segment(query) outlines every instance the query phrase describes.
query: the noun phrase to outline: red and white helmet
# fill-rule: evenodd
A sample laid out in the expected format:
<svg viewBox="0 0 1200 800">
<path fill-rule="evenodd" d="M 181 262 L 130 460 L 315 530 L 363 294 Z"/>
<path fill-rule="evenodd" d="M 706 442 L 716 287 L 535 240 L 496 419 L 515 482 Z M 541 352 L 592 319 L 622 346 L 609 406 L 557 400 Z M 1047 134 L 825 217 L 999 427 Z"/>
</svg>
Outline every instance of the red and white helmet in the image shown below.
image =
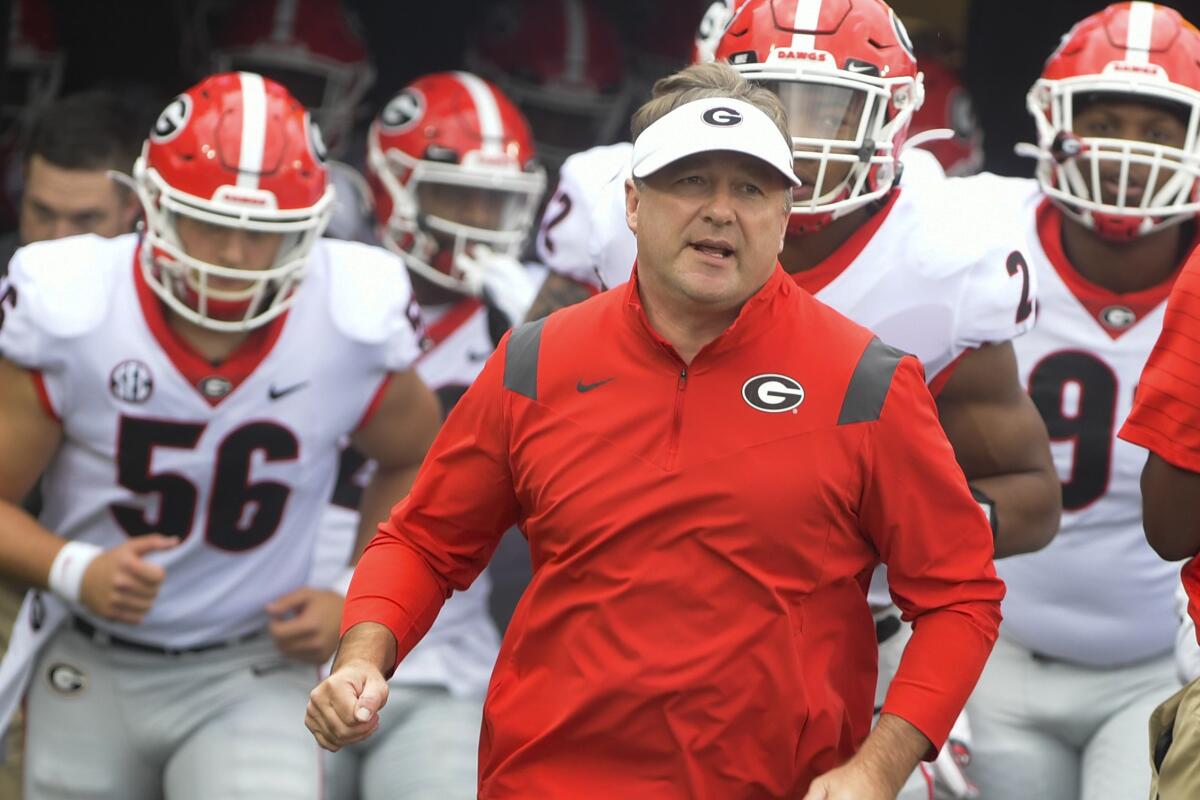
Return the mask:
<svg viewBox="0 0 1200 800">
<path fill-rule="evenodd" d="M 242 70 L 259 73 L 284 85 L 310 112 L 321 128 L 331 152 L 339 152 L 348 142 L 361 103 L 375 76 L 364 40 L 356 28 L 355 21 L 336 0 L 242 0 L 217 34 L 212 67 L 215 72 Z"/>
<path fill-rule="evenodd" d="M 475 31 L 465 59 L 469 70 L 494 82 L 519 106 L 531 124 L 542 161 L 556 168 L 572 153 L 617 140 L 626 122 L 631 89 L 624 72 L 621 41 L 614 25 L 584 0 L 514 0 L 495 6 L 485 24 Z"/>
<path fill-rule="evenodd" d="M 495 252 L 517 258 L 532 226 L 546 183 L 545 172 L 535 161 L 535 148 L 529 126 L 519 109 L 496 86 L 466 72 L 444 72 L 418 78 L 393 97 L 372 124 L 369 134 L 367 174 L 375 200 L 375 211 L 384 244 L 399 254 L 414 272 L 443 287 L 469 293 L 456 264 L 458 257 L 480 243 Z"/>
<path fill-rule="evenodd" d="M 697 28 L 693 42 L 691 63 L 707 63 L 715 60 L 716 50 L 725 31 L 738 9 L 745 4 L 746 0 L 713 0 L 704 13 Z"/>
<path fill-rule="evenodd" d="M 1173 9 L 1147 2 L 1125 2 L 1112 5 L 1080 21 L 1066 34 L 1027 96 L 1027 106 L 1038 128 L 1037 148 L 1020 150 L 1038 156 L 1037 178 L 1044 192 L 1067 214 L 1105 238 L 1124 241 L 1194 217 L 1200 210 L 1197 180 L 1200 176 L 1200 32 Z M 1183 147 L 1127 139 L 1077 136 L 1072 125 L 1082 106 L 1106 97 L 1118 100 L 1133 100 L 1168 109 L 1185 121 L 1187 133 Z M 1145 185 L 1130 192 L 1130 173 L 1146 174 Z M 1106 202 L 1105 181 L 1112 183 L 1115 164 L 1116 186 Z"/>
<path fill-rule="evenodd" d="M 984 159 L 982 130 L 978 126 L 971 99 L 956 70 L 939 58 L 921 53 L 919 59 L 923 75 L 924 101 L 920 109 L 914 113 L 910 127 L 909 146 L 917 146 L 917 135 L 927 131 L 950 131 L 954 134 L 929 139 L 919 145 L 933 154 L 947 175 L 962 176 L 974 174 L 982 169 Z"/>
<path fill-rule="evenodd" d="M 169 308 L 195 324 L 219 331 L 251 330 L 282 314 L 292 303 L 313 244 L 327 225 L 333 204 L 319 131 L 302 105 L 279 84 L 255 74 L 242 72 L 213 75 L 172 100 L 159 116 L 134 167 L 134 182 L 146 216 L 145 236 L 141 249 L 141 267 L 148 284 Z M 274 263 L 265 270 L 238 269 L 203 261 L 187 254 L 176 229 L 180 216 L 213 225 L 283 235 Z M 220 289 L 213 285 L 213 281 L 236 281 L 237 289 Z"/>
<path fill-rule="evenodd" d="M 787 109 L 792 128 L 796 172 L 805 184 L 797 192 L 788 231 L 794 234 L 818 230 L 836 218 L 885 196 L 892 189 L 899 171 L 899 156 L 913 112 L 921 105 L 924 90 L 908 34 L 890 7 L 880 0 L 748 0 L 735 11 L 716 49 L 715 59 L 729 62 L 739 73 L 776 91 Z M 838 165 L 848 165 L 844 176 L 837 177 Z"/>
</svg>

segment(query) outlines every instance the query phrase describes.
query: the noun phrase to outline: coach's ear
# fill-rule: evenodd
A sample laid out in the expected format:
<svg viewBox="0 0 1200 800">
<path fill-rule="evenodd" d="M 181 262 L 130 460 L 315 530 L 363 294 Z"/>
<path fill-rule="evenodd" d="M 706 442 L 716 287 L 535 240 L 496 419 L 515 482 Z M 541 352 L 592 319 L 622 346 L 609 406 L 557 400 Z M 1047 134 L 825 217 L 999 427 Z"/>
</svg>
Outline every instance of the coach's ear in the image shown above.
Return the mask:
<svg viewBox="0 0 1200 800">
<path fill-rule="evenodd" d="M 637 216 L 640 200 L 640 193 L 638 188 L 632 178 L 625 179 L 625 195 L 626 215 L 627 225 L 636 238 L 637 232 Z"/>
</svg>

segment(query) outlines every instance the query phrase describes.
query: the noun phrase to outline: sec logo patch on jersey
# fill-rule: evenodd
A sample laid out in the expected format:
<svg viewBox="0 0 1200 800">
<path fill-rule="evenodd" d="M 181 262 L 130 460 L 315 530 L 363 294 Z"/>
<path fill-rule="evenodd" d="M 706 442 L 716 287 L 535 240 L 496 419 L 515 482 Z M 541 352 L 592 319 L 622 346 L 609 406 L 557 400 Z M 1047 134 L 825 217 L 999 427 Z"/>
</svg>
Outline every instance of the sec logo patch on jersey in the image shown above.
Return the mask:
<svg viewBox="0 0 1200 800">
<path fill-rule="evenodd" d="M 154 386 L 153 376 L 148 366 L 142 362 L 135 359 L 121 361 L 110 373 L 110 391 L 115 398 L 130 403 L 141 404 L 146 402 L 151 396 Z"/>
</svg>

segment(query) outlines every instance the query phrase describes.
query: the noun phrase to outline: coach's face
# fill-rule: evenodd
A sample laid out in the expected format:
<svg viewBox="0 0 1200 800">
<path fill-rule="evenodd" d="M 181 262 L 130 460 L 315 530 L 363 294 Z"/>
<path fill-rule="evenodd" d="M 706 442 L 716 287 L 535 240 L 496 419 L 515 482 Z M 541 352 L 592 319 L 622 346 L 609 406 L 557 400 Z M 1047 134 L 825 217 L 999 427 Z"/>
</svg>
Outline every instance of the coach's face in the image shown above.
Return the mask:
<svg viewBox="0 0 1200 800">
<path fill-rule="evenodd" d="M 788 217 L 785 180 L 770 166 L 756 158 L 727 150 L 696 154 L 666 166 L 645 178 L 640 187 L 630 180 L 626 184 L 627 223 L 636 236 L 638 248 L 638 279 L 644 291 L 683 311 L 707 312 L 737 309 L 766 282 L 774 269 L 783 241 Z"/>
</svg>

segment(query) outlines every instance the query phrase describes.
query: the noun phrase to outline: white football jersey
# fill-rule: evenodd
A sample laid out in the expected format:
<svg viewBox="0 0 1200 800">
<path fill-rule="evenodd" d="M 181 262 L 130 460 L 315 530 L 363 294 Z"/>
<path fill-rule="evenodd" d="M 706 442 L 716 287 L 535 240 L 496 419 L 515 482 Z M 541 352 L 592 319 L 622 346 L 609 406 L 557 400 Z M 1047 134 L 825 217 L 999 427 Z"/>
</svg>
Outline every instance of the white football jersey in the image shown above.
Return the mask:
<svg viewBox="0 0 1200 800">
<path fill-rule="evenodd" d="M 997 219 L 990 211 L 995 198 L 1020 192 L 1020 182 L 994 176 L 977 176 L 975 180 L 937 178 L 924 164 L 929 154 L 915 149 L 906 154 L 923 178 L 895 192 L 886 205 L 824 263 L 793 277 L 816 297 L 857 322 L 875 331 L 885 342 L 921 358 L 929 382 L 966 350 L 1016 337 L 1032 325 L 1036 279 L 1020 252 L 1022 230 L 1013 222 Z M 629 175 L 631 144 L 620 144 L 583 151 L 566 159 L 558 187 L 545 212 L 537 241 L 539 254 L 549 269 L 590 285 L 612 287 L 628 280 L 637 245 L 624 217 L 624 180 Z"/>
<path fill-rule="evenodd" d="M 115 635 L 164 647 L 187 647 L 226 639 L 265 628 L 267 603 L 307 583 L 320 512 L 330 497 L 338 461 L 338 441 L 362 423 L 388 373 L 409 368 L 419 353 L 410 283 L 401 260 L 379 248 L 330 240 L 317 241 L 292 308 L 283 317 L 257 330 L 229 360 L 216 367 L 197 355 L 169 328 L 163 308 L 136 267 L 137 236 L 110 238 L 83 236 L 32 245 L 18 252 L 11 264 L 7 291 L 13 294 L 0 323 L 0 353 L 33 373 L 47 409 L 61 421 L 64 439 L 43 477 L 43 525 L 58 535 L 110 548 L 132 537 L 156 531 L 181 538 L 178 547 L 148 556 L 168 573 L 149 615 L 136 627 L 101 619 L 78 607 L 75 612 Z"/>
<path fill-rule="evenodd" d="M 430 630 L 400 664 L 390 681 L 394 684 L 443 686 L 459 696 L 484 696 L 499 649 L 499 634 L 491 618 L 488 603 L 492 582 L 486 568 L 465 592 L 454 592 L 445 604 Z M 488 330 L 486 310 L 478 300 L 468 299 L 450 306 L 423 309 L 427 348 L 415 364 L 419 375 L 429 388 L 435 392 L 446 412 L 462 397 L 494 349 Z M 314 578 L 314 585 L 329 584 L 345 564 L 357 533 L 359 500 L 374 465 L 349 448 L 343 454 L 338 483 L 322 521 L 320 574 Z"/>
<path fill-rule="evenodd" d="M 1177 624 L 1173 601 L 1180 567 L 1162 560 L 1147 544 L 1142 530 L 1140 478 L 1146 451 L 1115 437 L 1132 407 L 1135 386 L 1161 329 L 1170 282 L 1136 293 L 1119 295 L 1088 282 L 1070 266 L 1061 247 L 1060 212 L 1042 196 L 1035 181 L 1028 180 L 1026 196 L 1017 204 L 995 205 L 996 215 L 1020 215 L 1028 232 L 1027 252 L 1040 276 L 1037 326 L 1014 343 L 1022 379 L 1046 423 L 1055 465 L 1063 486 L 1063 512 L 1060 532 L 1044 550 L 997 561 L 996 570 L 1009 587 L 1003 603 L 1003 633 L 1036 653 L 1098 667 L 1127 664 L 1171 651 Z"/>
</svg>

